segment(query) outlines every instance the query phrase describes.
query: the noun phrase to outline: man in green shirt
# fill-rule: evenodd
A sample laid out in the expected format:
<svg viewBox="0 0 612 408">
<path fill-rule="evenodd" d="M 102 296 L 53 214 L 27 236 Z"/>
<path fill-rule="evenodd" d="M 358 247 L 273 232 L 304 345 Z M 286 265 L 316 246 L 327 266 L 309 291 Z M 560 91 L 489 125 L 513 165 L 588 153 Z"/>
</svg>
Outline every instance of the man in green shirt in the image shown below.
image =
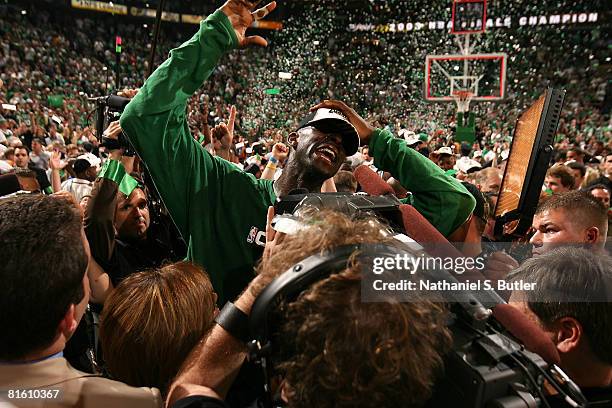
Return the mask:
<svg viewBox="0 0 612 408">
<path fill-rule="evenodd" d="M 246 29 L 256 20 L 264 17 L 276 7 L 274 2 L 252 13 L 255 3 L 244 0 L 230 0 L 200 24 L 200 28 L 193 38 L 171 52 L 169 57 L 147 81 L 124 111 L 120 123 L 125 133 L 146 165 L 178 229 L 189 244 L 188 258 L 206 268 L 221 303 L 235 297 L 253 277 L 253 267 L 261 255 L 264 247 L 267 209 L 276 199 L 299 187 L 318 193 L 324 181 L 335 174 L 347 156 L 355 152 L 359 143 L 352 139 L 356 130 L 362 143 L 370 143 L 376 166 L 392 173 L 414 196 L 413 205 L 445 235 L 449 235 L 468 220 L 475 205 L 473 197 L 457 182 L 446 176 L 432 163 L 386 131 L 370 128 L 358 115 L 350 116 L 342 112 L 352 123 L 353 131 L 343 125 L 336 129 L 318 124 L 303 127 L 290 135 L 289 140 L 292 150 L 282 176 L 275 184 L 270 180 L 260 180 L 220 158 L 211 156 L 190 134 L 186 113 L 187 101 L 210 76 L 224 53 L 238 47 L 268 44 L 259 36 L 245 37 Z M 221 131 L 229 131 L 225 125 L 221 125 Z"/>
</svg>

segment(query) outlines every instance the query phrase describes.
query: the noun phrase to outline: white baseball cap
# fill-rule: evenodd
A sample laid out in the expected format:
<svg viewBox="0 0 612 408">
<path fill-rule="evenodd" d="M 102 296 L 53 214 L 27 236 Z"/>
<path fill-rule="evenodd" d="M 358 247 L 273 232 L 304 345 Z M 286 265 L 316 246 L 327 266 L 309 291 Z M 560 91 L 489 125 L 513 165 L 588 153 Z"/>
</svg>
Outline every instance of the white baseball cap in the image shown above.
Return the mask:
<svg viewBox="0 0 612 408">
<path fill-rule="evenodd" d="M 446 146 L 439 148 L 435 153 L 439 155 L 445 154 L 453 156 L 452 155 L 454 154 L 452 148 L 447 146 Z"/>
<path fill-rule="evenodd" d="M 464 173 L 468 174 L 471 170 L 475 169 L 480 169 L 482 168 L 481 164 L 476 161 L 470 159 L 468 160 L 459 160 L 457 163 L 457 169 L 463 173 Z"/>
<path fill-rule="evenodd" d="M 93 154 L 88 152 L 84 154 L 77 157 L 77 160 L 85 160 L 89 162 L 90 166 L 98 168 L 99 167 L 101 163 L 101 159 L 96 156 Z"/>
<path fill-rule="evenodd" d="M 306 116 L 299 125 L 297 130 L 311 126 L 325 133 L 339 133 L 342 137 L 342 142 L 346 156 L 350 156 L 356 153 L 360 145 L 360 140 L 357 132 L 355 128 L 344 114 L 338 110 L 334 109 L 320 108 Z"/>
</svg>

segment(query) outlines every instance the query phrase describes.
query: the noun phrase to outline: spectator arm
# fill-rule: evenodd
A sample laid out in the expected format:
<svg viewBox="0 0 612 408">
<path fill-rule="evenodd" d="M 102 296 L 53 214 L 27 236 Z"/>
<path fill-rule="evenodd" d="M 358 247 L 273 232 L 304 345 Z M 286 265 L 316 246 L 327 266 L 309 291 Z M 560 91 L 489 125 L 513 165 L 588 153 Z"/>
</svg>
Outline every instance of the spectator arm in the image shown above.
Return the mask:
<svg viewBox="0 0 612 408">
<path fill-rule="evenodd" d="M 98 263 L 105 265 L 109 263 L 115 247 L 115 231 L 114 222 L 116 207 L 117 192 L 119 191 L 119 185 L 125 174 L 125 170 L 119 161 L 109 160 L 105 165 L 94 185 L 85 213 L 85 231 L 90 244 L 92 256 Z"/>
</svg>

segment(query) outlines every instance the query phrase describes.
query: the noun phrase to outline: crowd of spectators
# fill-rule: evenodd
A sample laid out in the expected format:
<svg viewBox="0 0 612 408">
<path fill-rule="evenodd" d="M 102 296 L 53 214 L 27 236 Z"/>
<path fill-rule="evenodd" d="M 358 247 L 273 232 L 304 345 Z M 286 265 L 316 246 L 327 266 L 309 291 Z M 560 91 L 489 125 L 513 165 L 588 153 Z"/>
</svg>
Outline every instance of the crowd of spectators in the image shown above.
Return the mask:
<svg viewBox="0 0 612 408">
<path fill-rule="evenodd" d="M 452 242 L 457 256 L 487 258 L 483 276 L 492 281 L 533 279 L 540 286 L 533 294 L 517 290 L 501 295 L 550 336 L 563 368 L 591 402 L 612 403 L 612 372 L 610 291 L 612 260 L 605 249 L 612 219 L 612 129 L 606 99 L 605 42 L 598 27 L 566 32 L 547 27 L 494 30 L 478 39 L 479 49 L 509 53 L 508 99 L 501 103 L 476 105 L 476 141 L 468 143 L 455 139 L 455 105 L 428 105 L 422 98 L 422 63 L 426 54 L 452 51 L 447 32 L 348 33 L 347 23 L 381 23 L 400 13 L 419 15 L 402 1 L 369 2 L 360 10 L 307 2 L 283 10 L 285 29 L 269 35 L 267 49 L 262 38 L 244 37 L 243 24 L 252 22 L 245 1 L 232 0 L 208 17 L 191 40 L 195 26 L 163 29 L 159 55 L 170 56 L 145 83 L 150 37 L 142 35 L 142 23 L 80 13 L 65 15 L 52 8 L 0 8 L 0 246 L 4 254 L 0 277 L 0 326 L 12 328 L 0 336 L 0 389 L 51 389 L 61 383 L 63 406 L 148 406 L 201 407 L 247 406 L 262 395 L 263 385 L 248 357 L 244 326 L 260 293 L 277 277 L 309 257 L 345 246 L 390 245 L 394 240 L 387 222 L 371 214 L 355 218 L 337 211 L 303 211 L 289 219 L 299 233 L 282 231 L 274 206 L 276 199 L 297 193 L 370 192 L 354 171 L 366 168 L 405 205 L 415 210 L 417 229 L 405 225 L 405 233 L 418 242 L 424 228 L 437 239 Z M 361 301 L 366 268 L 354 255 L 345 263 L 278 307 L 274 364 L 277 398 L 294 407 L 422 406 L 432 395 L 453 344 L 449 305 L 427 299 L 404 303 L 392 299 L 371 303 Z M 510 150 L 515 118 L 550 85 L 567 90 L 551 161 L 528 233 L 503 237 L 514 244 L 529 242 L 529 255 L 495 249 L 494 212 Z M 119 120 L 109 122 L 102 141 L 96 137 L 93 97 L 115 92 L 131 101 Z M 119 89 L 115 89 L 115 55 L 109 43 L 116 33 L 124 37 Z M 541 306 L 546 296 L 582 296 L 583 301 Z M 493 15 L 516 12 L 513 6 L 494 3 Z M 447 13 L 446 6 L 434 6 L 428 15 Z M 188 1 L 183 9 L 197 14 L 198 5 Z M 278 72 L 292 73 L 291 80 L 279 80 Z M 580 10 L 580 6 L 567 1 L 567 10 Z M 553 395 L 549 404 L 565 405 Z"/>
</svg>

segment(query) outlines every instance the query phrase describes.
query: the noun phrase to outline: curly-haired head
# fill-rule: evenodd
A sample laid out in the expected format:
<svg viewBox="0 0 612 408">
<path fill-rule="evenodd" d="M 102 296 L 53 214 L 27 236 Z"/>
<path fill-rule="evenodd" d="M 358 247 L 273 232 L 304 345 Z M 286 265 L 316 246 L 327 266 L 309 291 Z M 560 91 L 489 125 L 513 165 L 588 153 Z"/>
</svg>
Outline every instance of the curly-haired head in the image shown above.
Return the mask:
<svg viewBox="0 0 612 408">
<path fill-rule="evenodd" d="M 367 265 L 360 265 L 358 260 L 351 260 L 345 269 L 318 282 L 300 295 L 296 301 L 282 306 L 284 322 L 278 334 L 280 352 L 276 364 L 287 385 L 285 390 L 291 407 L 380 407 L 391 406 L 414 407 L 422 405 L 430 395 L 433 384 L 443 365 L 442 357 L 450 345 L 450 333 L 446 326 L 447 313 L 443 304 L 426 301 L 403 303 L 392 301 L 376 303 L 363 303 L 361 299 L 361 285 L 362 273 L 367 273 Z M 360 243 L 378 243 L 390 240 L 386 226 L 371 218 L 354 220 L 337 213 L 320 213 L 310 220 L 310 227 L 296 235 L 286 237 L 276 252 L 263 261 L 259 268 L 260 273 L 277 276 L 308 256 L 339 246 Z"/>
</svg>

